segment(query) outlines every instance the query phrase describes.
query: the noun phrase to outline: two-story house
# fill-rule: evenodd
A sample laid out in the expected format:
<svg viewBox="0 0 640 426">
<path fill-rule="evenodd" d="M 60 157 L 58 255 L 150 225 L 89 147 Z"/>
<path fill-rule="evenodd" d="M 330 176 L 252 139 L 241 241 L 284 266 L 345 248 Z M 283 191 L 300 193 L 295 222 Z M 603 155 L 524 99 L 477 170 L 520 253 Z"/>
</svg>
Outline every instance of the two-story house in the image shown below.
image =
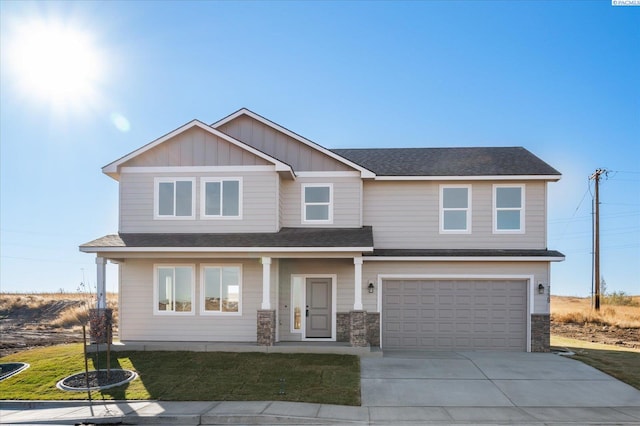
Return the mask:
<svg viewBox="0 0 640 426">
<path fill-rule="evenodd" d="M 119 333 L 122 342 L 251 342 L 263 345 L 291 342 L 343 341 L 355 346 L 379 345 L 384 349 L 464 350 L 495 349 L 518 351 L 546 351 L 549 347 L 549 295 L 551 262 L 564 260 L 562 253 L 547 249 L 547 184 L 561 179 L 559 172 L 522 147 L 347 149 L 329 150 L 245 108 L 210 125 L 194 120 L 104 167 L 103 172 L 119 182 L 119 234 L 108 235 L 80 246 L 80 251 L 97 254 L 99 293 L 104 293 L 104 265 L 106 260 L 119 263 Z"/>
</svg>

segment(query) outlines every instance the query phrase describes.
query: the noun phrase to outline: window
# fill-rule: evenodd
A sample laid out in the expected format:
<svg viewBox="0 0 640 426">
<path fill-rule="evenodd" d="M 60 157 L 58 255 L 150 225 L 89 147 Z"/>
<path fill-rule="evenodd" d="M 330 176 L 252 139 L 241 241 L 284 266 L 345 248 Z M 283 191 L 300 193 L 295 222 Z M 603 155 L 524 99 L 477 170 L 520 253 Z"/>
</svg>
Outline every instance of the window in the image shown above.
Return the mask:
<svg viewBox="0 0 640 426">
<path fill-rule="evenodd" d="M 305 310 L 305 306 L 303 298 L 305 293 L 305 287 L 304 289 L 305 282 L 304 277 L 298 276 L 292 276 L 291 289 L 291 333 L 302 333 L 302 315 L 304 315 Z"/>
<path fill-rule="evenodd" d="M 239 178 L 203 178 L 201 182 L 201 217 L 206 218 L 241 218 L 242 214 L 242 180 Z"/>
<path fill-rule="evenodd" d="M 242 290 L 241 267 L 236 265 L 207 265 L 202 267 L 201 272 L 201 312 L 204 314 L 241 314 L 241 294 Z"/>
<path fill-rule="evenodd" d="M 525 190 L 524 185 L 494 185 L 494 232 L 499 233 L 524 233 L 524 194 Z"/>
<path fill-rule="evenodd" d="M 467 185 L 455 185 L 453 186 L 440 186 L 440 229 L 441 233 L 471 233 L 471 186 Z"/>
<path fill-rule="evenodd" d="M 333 219 L 332 192 L 332 184 L 303 184 L 302 189 L 303 210 L 302 213 L 303 223 L 332 223 Z"/>
<path fill-rule="evenodd" d="M 156 219 L 167 219 L 171 218 L 180 219 L 194 219 L 195 181 L 193 178 L 176 179 L 178 178 L 156 178 L 155 183 L 155 202 L 154 215 Z"/>
<path fill-rule="evenodd" d="M 155 313 L 160 314 L 170 313 L 179 314 L 194 314 L 194 284 L 193 275 L 194 267 L 191 265 L 178 265 L 174 266 L 156 265 L 154 277 L 155 287 L 154 295 Z"/>
</svg>

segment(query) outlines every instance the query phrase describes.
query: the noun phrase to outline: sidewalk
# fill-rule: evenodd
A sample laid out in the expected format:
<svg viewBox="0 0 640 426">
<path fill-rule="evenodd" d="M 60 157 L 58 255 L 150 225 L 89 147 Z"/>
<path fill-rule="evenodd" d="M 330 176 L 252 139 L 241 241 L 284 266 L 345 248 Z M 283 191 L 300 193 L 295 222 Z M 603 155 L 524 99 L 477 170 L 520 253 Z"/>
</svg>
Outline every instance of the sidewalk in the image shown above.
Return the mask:
<svg viewBox="0 0 640 426">
<path fill-rule="evenodd" d="M 281 402 L 171 402 L 146 401 L 96 402 L 78 401 L 28 402 L 0 401 L 0 424 L 45 424 L 54 425 L 99 424 L 208 425 L 219 424 L 308 424 L 406 425 L 430 424 L 447 425 L 474 424 L 521 424 L 534 425 L 561 424 L 609 424 L 640 425 L 640 407 L 418 407 L 356 407 L 303 403 Z"/>
</svg>

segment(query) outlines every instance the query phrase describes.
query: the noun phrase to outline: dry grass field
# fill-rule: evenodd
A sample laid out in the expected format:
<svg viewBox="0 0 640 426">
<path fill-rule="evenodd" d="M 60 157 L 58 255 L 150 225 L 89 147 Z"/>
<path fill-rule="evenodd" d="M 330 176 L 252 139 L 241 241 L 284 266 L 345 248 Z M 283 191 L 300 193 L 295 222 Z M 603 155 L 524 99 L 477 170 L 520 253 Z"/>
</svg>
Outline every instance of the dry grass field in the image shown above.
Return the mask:
<svg viewBox="0 0 640 426">
<path fill-rule="evenodd" d="M 601 343 L 640 349 L 640 296 L 628 296 L 621 301 L 627 304 L 622 305 L 607 303 L 609 301 L 604 299 L 599 312 L 591 308 L 591 298 L 584 298 L 561 296 L 551 296 L 551 334 L 596 343 Z"/>
</svg>

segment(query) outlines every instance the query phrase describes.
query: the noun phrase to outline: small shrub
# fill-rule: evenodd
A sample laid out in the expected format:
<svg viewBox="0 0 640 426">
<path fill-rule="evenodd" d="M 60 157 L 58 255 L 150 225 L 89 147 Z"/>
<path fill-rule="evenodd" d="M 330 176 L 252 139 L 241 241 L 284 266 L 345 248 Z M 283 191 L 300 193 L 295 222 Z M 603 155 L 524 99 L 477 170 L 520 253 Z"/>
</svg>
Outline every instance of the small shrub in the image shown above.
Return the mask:
<svg viewBox="0 0 640 426">
<path fill-rule="evenodd" d="M 604 296 L 603 303 L 606 304 L 618 306 L 639 306 L 638 302 L 634 301 L 633 297 L 627 294 L 623 291 L 616 291 L 618 292 L 613 292 Z"/>
</svg>

